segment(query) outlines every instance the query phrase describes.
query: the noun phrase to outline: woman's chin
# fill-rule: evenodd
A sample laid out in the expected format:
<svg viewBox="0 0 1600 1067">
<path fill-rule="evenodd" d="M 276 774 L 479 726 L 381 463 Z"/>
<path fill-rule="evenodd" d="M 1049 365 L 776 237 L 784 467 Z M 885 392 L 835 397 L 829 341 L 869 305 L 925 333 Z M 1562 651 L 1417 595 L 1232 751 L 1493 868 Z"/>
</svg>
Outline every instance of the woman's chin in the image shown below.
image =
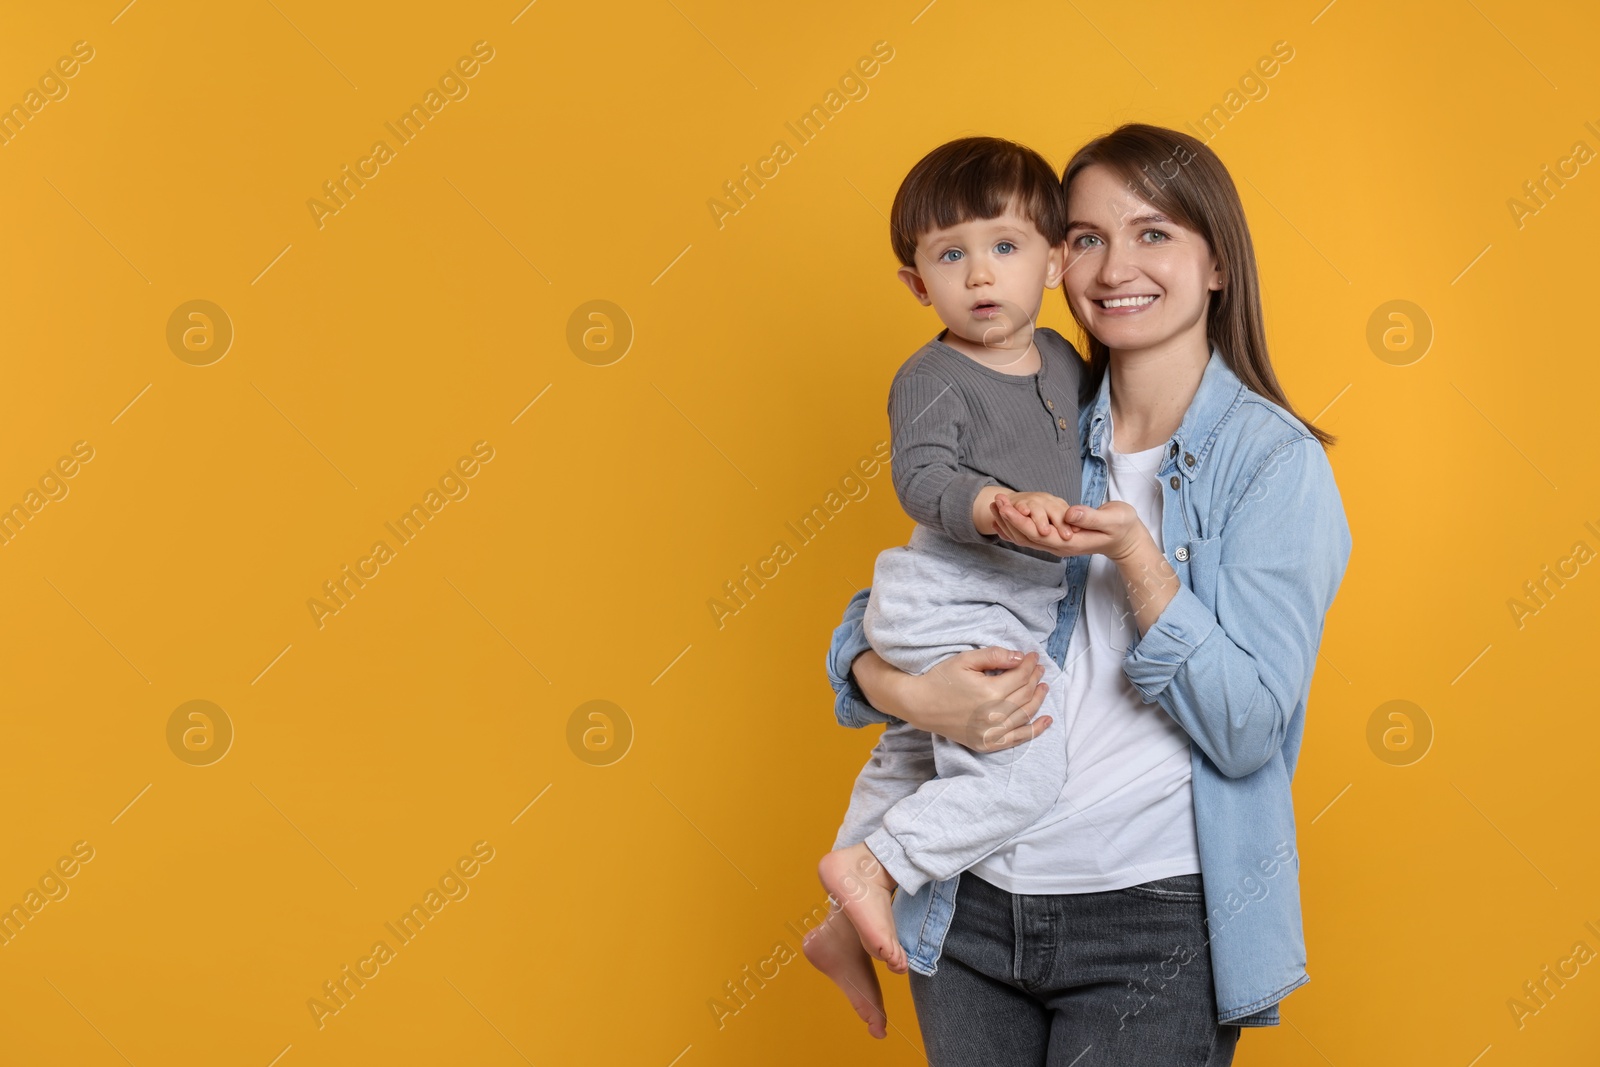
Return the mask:
<svg viewBox="0 0 1600 1067">
<path fill-rule="evenodd" d="M 1092 332 L 1108 349 L 1116 351 L 1137 351 L 1159 343 L 1159 332 L 1133 327 L 1127 323 L 1117 322 L 1103 325 Z"/>
<path fill-rule="evenodd" d="M 1181 330 L 1174 330 L 1155 322 L 1146 323 L 1116 322 L 1108 324 L 1096 323 L 1096 329 L 1089 331 L 1110 351 L 1132 353 L 1161 348 L 1176 340 L 1185 333 Z"/>
</svg>

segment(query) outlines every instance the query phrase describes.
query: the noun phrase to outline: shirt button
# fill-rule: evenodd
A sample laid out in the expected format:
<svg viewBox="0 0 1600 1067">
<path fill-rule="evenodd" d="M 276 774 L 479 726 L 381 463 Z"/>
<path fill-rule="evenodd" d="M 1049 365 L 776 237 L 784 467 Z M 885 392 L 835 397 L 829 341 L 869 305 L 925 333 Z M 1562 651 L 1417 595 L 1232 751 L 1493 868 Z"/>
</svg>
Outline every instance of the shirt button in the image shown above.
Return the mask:
<svg viewBox="0 0 1600 1067">
<path fill-rule="evenodd" d="M 1053 402 L 1049 400 L 1046 400 L 1046 405 L 1048 409 L 1053 410 Z"/>
<path fill-rule="evenodd" d="M 1175 457 L 1178 454 L 1179 448 L 1178 444 L 1174 442 L 1171 446 L 1170 455 Z"/>
<path fill-rule="evenodd" d="M 1172 489 L 1177 490 L 1179 487 L 1179 480 L 1178 476 L 1174 475 L 1169 479 L 1169 484 Z"/>
<path fill-rule="evenodd" d="M 1064 417 L 1058 417 L 1058 420 L 1057 420 L 1059 428 L 1066 429 L 1067 425 Z"/>
<path fill-rule="evenodd" d="M 1186 546 L 1181 546 L 1175 550 L 1174 554 L 1177 561 L 1182 562 L 1187 561 L 1189 554 Z"/>
<path fill-rule="evenodd" d="M 1193 467 L 1195 463 L 1195 460 L 1192 454 L 1185 453 L 1184 460 L 1185 465 L 1189 467 Z"/>
</svg>

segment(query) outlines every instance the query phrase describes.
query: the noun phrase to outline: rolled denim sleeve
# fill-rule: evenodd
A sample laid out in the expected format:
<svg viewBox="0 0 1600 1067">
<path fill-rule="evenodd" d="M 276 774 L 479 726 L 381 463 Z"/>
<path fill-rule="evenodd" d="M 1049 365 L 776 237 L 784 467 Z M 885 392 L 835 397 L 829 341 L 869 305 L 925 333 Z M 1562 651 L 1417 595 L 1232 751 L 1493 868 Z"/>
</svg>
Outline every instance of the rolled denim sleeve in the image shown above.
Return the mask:
<svg viewBox="0 0 1600 1067">
<path fill-rule="evenodd" d="M 853 728 L 859 728 L 874 723 L 896 722 L 900 720 L 871 706 L 863 692 L 850 673 L 850 666 L 856 656 L 870 648 L 864 633 L 863 620 L 870 591 L 869 586 L 854 593 L 847 605 L 841 622 L 834 631 L 826 660 L 826 668 L 829 682 L 836 694 L 835 711 L 838 724 Z"/>
<path fill-rule="evenodd" d="M 1303 437 L 1281 444 L 1253 475 L 1218 536 L 1189 544 L 1191 578 L 1203 567 L 1215 568 L 1215 613 L 1184 583 L 1151 628 L 1127 650 L 1123 672 L 1147 702 L 1160 704 L 1227 777 L 1243 777 L 1264 765 L 1284 744 L 1290 720 L 1308 693 L 1324 624 L 1348 560 L 1351 538 L 1336 483 L 1322 447 L 1314 438 Z"/>
</svg>

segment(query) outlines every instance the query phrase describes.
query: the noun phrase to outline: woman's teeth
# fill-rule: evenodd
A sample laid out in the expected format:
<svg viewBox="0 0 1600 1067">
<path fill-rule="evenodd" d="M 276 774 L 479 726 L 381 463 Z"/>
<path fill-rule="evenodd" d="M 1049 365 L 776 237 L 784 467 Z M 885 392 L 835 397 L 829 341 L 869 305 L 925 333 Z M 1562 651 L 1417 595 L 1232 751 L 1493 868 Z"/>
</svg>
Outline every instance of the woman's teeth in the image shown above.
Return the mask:
<svg viewBox="0 0 1600 1067">
<path fill-rule="evenodd" d="M 1157 297 L 1151 295 L 1109 299 L 1097 301 L 1104 308 L 1111 308 L 1143 306 L 1153 302 Z"/>
</svg>

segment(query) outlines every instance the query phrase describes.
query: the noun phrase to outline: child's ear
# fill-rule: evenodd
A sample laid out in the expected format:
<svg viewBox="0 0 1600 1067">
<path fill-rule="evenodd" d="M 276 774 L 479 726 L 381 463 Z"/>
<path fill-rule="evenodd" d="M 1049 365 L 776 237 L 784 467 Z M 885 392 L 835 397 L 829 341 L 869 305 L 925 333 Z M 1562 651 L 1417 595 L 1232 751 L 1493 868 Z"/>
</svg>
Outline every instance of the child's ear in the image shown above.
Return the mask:
<svg viewBox="0 0 1600 1067">
<path fill-rule="evenodd" d="M 920 275 L 914 268 L 902 266 L 897 272 L 897 276 L 908 288 L 923 306 L 928 306 L 932 303 L 926 285 Z"/>
<path fill-rule="evenodd" d="M 1068 254 L 1066 242 L 1051 246 L 1047 259 L 1046 289 L 1052 289 L 1059 287 L 1065 275 L 1068 265 Z"/>
</svg>

